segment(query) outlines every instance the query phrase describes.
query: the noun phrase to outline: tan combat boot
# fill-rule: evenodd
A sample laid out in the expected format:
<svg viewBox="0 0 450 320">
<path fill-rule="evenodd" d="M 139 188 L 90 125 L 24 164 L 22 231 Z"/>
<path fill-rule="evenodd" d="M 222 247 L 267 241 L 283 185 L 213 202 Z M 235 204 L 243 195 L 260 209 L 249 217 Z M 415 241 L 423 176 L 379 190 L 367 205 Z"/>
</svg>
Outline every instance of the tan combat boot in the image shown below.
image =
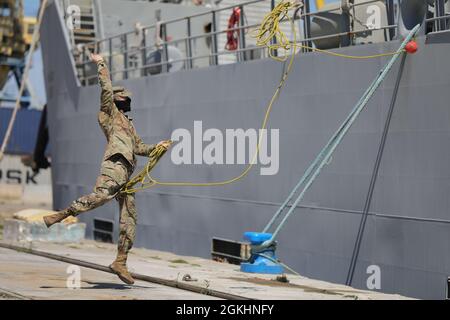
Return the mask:
<svg viewBox="0 0 450 320">
<path fill-rule="evenodd" d="M 126 266 L 127 254 L 119 251 L 116 259 L 109 267 L 124 283 L 129 284 L 129 285 L 134 284 L 134 280 L 131 275 L 128 271 Z"/>
<path fill-rule="evenodd" d="M 49 227 L 56 223 L 63 221 L 65 219 L 70 216 L 70 213 L 67 213 L 66 211 L 62 211 L 55 214 L 44 216 L 43 219 L 47 227 Z"/>
</svg>

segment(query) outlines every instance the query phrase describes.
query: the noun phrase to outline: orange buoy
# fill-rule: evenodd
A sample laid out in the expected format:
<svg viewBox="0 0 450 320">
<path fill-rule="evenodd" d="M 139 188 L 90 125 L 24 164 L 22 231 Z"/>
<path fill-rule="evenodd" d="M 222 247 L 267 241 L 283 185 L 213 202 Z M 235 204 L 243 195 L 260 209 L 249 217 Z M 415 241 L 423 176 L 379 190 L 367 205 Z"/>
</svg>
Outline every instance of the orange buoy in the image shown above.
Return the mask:
<svg viewBox="0 0 450 320">
<path fill-rule="evenodd" d="M 412 40 L 410 42 L 409 41 L 405 47 L 405 51 L 410 54 L 413 54 L 417 52 L 418 50 L 418 45 L 416 41 Z"/>
</svg>

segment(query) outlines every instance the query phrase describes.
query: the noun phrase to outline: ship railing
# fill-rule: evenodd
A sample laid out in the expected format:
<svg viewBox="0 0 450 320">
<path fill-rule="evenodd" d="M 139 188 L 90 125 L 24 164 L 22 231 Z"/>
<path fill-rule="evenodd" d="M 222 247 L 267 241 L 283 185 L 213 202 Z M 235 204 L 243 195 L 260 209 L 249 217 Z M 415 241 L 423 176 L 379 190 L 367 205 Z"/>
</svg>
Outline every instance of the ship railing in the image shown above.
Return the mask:
<svg viewBox="0 0 450 320">
<path fill-rule="evenodd" d="M 78 69 L 83 71 L 79 75 L 81 83 L 85 85 L 96 83 L 97 79 L 96 71 L 89 59 L 89 52 L 94 51 L 102 54 L 109 64 L 113 80 L 121 80 L 169 72 L 180 69 L 191 69 L 207 66 L 240 62 L 267 57 L 267 50 L 263 47 L 257 47 L 253 38 L 249 32 L 258 27 L 259 23 L 248 24 L 246 17 L 246 10 L 250 10 L 250 6 L 270 1 L 273 8 L 274 1 L 260 0 L 252 0 L 234 5 L 215 9 L 180 18 L 164 21 L 148 26 L 142 27 L 96 41 L 84 44 L 82 48 L 83 54 L 78 55 L 82 61 L 77 61 Z M 305 0 L 302 12 L 295 17 L 295 27 L 299 36 L 298 44 L 308 47 L 314 47 L 313 41 L 338 38 L 341 46 L 352 45 L 352 36 L 372 34 L 382 31 L 385 42 L 393 39 L 397 26 L 393 18 L 393 7 L 388 14 L 388 25 L 360 30 L 356 30 L 352 28 L 337 33 L 320 36 L 311 36 L 311 18 L 326 13 L 343 12 L 340 7 L 310 12 L 309 0 Z M 236 27 L 219 30 L 218 19 L 220 13 L 228 13 L 238 7 L 241 11 L 239 23 Z M 211 31 L 192 35 L 192 27 L 194 20 L 208 15 L 211 19 Z M 431 26 L 432 32 L 450 28 L 448 15 L 432 17 L 426 20 Z M 234 50 L 219 49 L 219 45 L 223 45 L 227 32 L 236 32 L 238 39 L 238 47 Z M 180 24 L 184 25 L 186 36 L 175 39 L 168 39 L 168 29 L 172 26 L 180 28 Z M 209 44 L 207 50 L 199 54 L 195 54 L 196 42 L 204 40 Z M 355 7 L 377 2 L 381 0 L 368 0 L 352 5 L 352 16 L 355 18 Z M 286 32 L 293 42 L 289 20 L 285 19 L 282 23 Z M 179 57 L 170 57 L 170 51 L 174 48 L 180 52 Z M 283 49 L 278 49 L 275 54 L 284 54 Z M 157 40 L 157 32 L 162 39 L 159 44 Z M 311 49 L 303 48 L 302 52 L 307 52 Z"/>
<path fill-rule="evenodd" d="M 197 59 L 202 59 L 218 57 L 222 55 L 229 54 L 229 51 L 223 50 L 215 53 L 211 53 L 206 55 L 202 55 L 187 57 L 179 59 L 173 59 L 168 62 L 170 63 L 183 62 L 193 64 L 191 63 Z M 169 64 L 164 61 L 162 62 L 142 65 L 142 66 L 126 68 L 118 70 L 110 71 L 111 75 L 124 74 L 133 71 L 146 69 L 147 68 L 163 66 Z M 329 35 L 314 37 L 312 37 L 302 41 L 297 41 L 297 44 L 301 45 L 305 45 L 305 41 L 309 41 L 322 40 L 330 38 L 341 37 L 348 35 L 348 33 L 340 33 Z M 265 57 L 265 48 L 259 47 L 246 47 L 248 48 L 237 49 L 233 51 L 237 54 L 241 53 L 249 52 L 262 51 L 262 53 Z M 394 29 L 398 26 L 394 25 L 392 26 L 387 26 L 381 27 L 375 30 L 383 30 Z M 84 79 L 87 81 L 98 78 L 96 74 L 90 76 L 86 76 Z M 366 30 L 352 32 L 355 34 L 366 33 Z M 111 54 L 113 55 L 108 57 L 109 59 L 112 57 L 121 54 Z M 135 49 L 127 51 L 140 51 Z M 309 51 L 307 48 L 302 51 Z M 86 62 L 87 65 L 90 62 Z M 126 76 L 123 78 L 126 79 Z"/>
<path fill-rule="evenodd" d="M 432 30 L 436 32 L 448 30 L 450 29 L 450 13 L 446 13 L 445 15 L 431 18 L 427 18 L 426 21 L 427 25 L 432 28 Z"/>
</svg>

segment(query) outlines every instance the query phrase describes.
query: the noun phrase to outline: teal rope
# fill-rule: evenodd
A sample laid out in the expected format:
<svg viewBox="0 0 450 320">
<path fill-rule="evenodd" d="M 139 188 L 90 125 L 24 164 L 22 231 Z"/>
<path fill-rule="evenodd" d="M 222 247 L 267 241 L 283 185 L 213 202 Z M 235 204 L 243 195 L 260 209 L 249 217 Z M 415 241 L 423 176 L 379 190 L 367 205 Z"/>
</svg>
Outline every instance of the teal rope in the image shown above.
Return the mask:
<svg viewBox="0 0 450 320">
<path fill-rule="evenodd" d="M 303 198 L 304 195 L 320 173 L 324 165 L 327 164 L 333 153 L 357 118 L 360 113 L 366 106 L 387 75 L 398 58 L 404 51 L 404 49 L 408 42 L 411 41 L 419 29 L 421 25 L 416 25 L 402 43 L 397 54 L 394 55 L 386 66 L 381 71 L 362 96 L 349 115 L 325 146 L 304 174 L 300 180 L 263 230 L 263 232 L 268 232 L 277 219 L 286 208 L 301 186 L 305 186 L 292 204 L 290 208 L 274 231 L 272 237 L 261 245 L 261 247 L 267 247 L 271 245 L 289 217 Z"/>
<path fill-rule="evenodd" d="M 304 174 L 301 179 L 294 188 L 291 192 L 286 200 L 282 204 L 275 214 L 271 219 L 262 232 L 268 232 L 271 227 L 275 221 L 281 214 L 288 205 L 288 204 L 292 199 L 297 192 L 299 188 L 303 185 L 304 181 L 310 176 L 314 169 L 323 158 L 325 153 L 330 147 L 333 141 L 335 136 L 340 132 L 341 132 L 346 123 L 350 120 L 351 116 L 356 112 L 357 107 L 363 99 L 361 98 L 359 102 L 348 116 L 347 118 L 322 150 Z M 373 85 L 373 83 L 366 91 L 363 96 L 367 94 Z"/>
</svg>

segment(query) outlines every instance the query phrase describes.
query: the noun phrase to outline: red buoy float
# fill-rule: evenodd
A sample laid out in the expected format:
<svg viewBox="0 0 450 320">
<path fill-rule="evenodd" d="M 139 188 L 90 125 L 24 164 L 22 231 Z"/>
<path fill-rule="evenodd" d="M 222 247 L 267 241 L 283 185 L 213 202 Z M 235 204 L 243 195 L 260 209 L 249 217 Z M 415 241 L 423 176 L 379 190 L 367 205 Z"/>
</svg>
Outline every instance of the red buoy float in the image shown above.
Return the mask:
<svg viewBox="0 0 450 320">
<path fill-rule="evenodd" d="M 410 42 L 409 41 L 405 47 L 405 51 L 410 54 L 413 54 L 417 52 L 418 50 L 418 45 L 416 41 L 412 40 Z"/>
</svg>

